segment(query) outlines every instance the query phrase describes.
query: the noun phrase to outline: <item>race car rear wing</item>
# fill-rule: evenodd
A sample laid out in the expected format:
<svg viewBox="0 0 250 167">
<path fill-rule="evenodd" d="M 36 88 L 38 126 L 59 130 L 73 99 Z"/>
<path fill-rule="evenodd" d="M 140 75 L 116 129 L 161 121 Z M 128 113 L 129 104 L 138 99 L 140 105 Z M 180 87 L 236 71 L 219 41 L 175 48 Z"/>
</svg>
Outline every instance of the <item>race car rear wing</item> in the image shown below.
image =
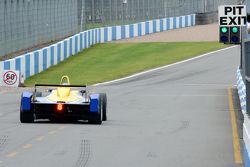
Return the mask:
<svg viewBox="0 0 250 167">
<path fill-rule="evenodd" d="M 35 88 L 34 95 L 36 91 L 37 93 L 37 87 L 49 87 L 47 88 L 53 87 L 57 87 L 72 88 L 83 88 L 85 89 L 81 92 L 86 92 L 87 86 L 85 85 L 64 85 L 50 84 L 35 84 L 34 90 Z M 53 89 L 49 90 L 51 89 L 48 90 L 50 91 Z"/>
<path fill-rule="evenodd" d="M 88 86 L 84 85 L 58 85 L 54 84 L 56 85 L 52 84 L 35 84 L 35 87 L 72 87 L 70 88 L 76 87 L 81 88 L 85 88 Z"/>
<path fill-rule="evenodd" d="M 51 87 L 54 87 L 57 88 L 55 87 L 59 88 L 57 87 L 72 88 L 83 88 L 83 90 L 79 90 L 80 93 L 85 94 L 86 98 L 88 93 L 87 88 L 87 86 L 85 85 L 64 85 L 48 84 L 35 84 L 33 95 L 33 101 L 36 101 L 37 93 L 37 87 L 45 87 L 50 88 L 46 91 L 51 92 L 52 92 L 53 88 L 52 90 Z"/>
</svg>

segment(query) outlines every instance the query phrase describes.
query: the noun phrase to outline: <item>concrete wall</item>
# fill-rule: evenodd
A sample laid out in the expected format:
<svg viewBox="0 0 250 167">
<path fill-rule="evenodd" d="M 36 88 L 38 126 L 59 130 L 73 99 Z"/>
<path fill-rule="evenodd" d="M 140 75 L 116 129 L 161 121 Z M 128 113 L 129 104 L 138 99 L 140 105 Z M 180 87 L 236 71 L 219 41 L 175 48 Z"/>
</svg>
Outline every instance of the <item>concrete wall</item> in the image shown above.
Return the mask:
<svg viewBox="0 0 250 167">
<path fill-rule="evenodd" d="M 74 55 L 95 44 L 118 40 L 127 38 L 131 38 L 168 30 L 192 26 L 196 25 L 195 24 L 195 14 L 184 16 L 153 20 L 139 23 L 135 24 L 119 26 L 108 27 L 93 29 L 82 32 L 68 38 L 64 40 L 49 46 L 17 57 L 16 58 L 0 62 L 0 70 L 15 70 L 20 71 L 21 80 L 27 79 L 31 76 L 39 73 L 54 65 L 55 65 L 66 59 L 70 56 Z"/>
</svg>

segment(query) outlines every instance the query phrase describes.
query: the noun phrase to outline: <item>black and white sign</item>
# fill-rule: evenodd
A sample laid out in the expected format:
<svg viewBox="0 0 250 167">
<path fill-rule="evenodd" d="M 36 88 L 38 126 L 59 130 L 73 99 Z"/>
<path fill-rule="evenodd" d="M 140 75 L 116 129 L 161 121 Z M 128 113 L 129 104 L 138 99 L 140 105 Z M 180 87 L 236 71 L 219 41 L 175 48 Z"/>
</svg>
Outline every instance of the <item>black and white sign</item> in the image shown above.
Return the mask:
<svg viewBox="0 0 250 167">
<path fill-rule="evenodd" d="M 247 22 L 247 18 L 246 5 L 222 5 L 224 6 L 219 6 L 219 25 L 222 26 L 245 26 Z"/>
<path fill-rule="evenodd" d="M 1 80 L 2 80 L 1 83 L 2 86 L 13 87 L 18 87 L 20 81 L 19 80 L 19 71 L 6 70 L 0 75 L 2 75 Z"/>
</svg>

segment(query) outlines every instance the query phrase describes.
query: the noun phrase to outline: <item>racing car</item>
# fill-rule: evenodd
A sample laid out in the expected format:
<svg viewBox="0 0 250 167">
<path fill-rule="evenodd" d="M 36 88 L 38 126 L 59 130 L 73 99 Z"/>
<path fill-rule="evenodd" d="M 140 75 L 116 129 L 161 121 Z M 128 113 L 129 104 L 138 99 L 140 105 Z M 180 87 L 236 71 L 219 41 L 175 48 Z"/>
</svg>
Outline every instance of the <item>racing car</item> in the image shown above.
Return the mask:
<svg viewBox="0 0 250 167">
<path fill-rule="evenodd" d="M 69 77 L 64 75 L 61 79 L 60 85 L 35 84 L 34 92 L 24 91 L 21 96 L 20 113 L 20 121 L 23 123 L 32 123 L 36 120 L 41 119 L 48 119 L 52 121 L 61 120 L 73 120 L 77 121 L 80 120 L 87 121 L 91 124 L 102 124 L 102 121 L 107 121 L 107 114 L 106 116 L 107 108 L 107 97 L 105 93 L 88 93 L 86 85 L 70 85 Z M 45 95 L 37 91 L 38 88 L 46 88 Z"/>
</svg>

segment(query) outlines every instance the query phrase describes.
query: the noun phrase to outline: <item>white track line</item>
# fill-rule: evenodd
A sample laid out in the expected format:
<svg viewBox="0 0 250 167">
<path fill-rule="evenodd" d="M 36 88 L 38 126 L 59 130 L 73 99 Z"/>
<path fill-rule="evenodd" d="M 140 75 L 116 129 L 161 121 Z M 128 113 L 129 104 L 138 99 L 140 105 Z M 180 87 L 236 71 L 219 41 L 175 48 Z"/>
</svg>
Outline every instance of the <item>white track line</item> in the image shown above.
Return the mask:
<svg viewBox="0 0 250 167">
<path fill-rule="evenodd" d="M 168 68 L 174 66 L 178 65 L 198 59 L 208 56 L 212 54 L 224 51 L 230 49 L 237 47 L 239 46 L 237 45 L 235 46 L 229 47 L 215 51 L 211 52 L 192 58 L 182 61 L 171 64 L 164 66 L 156 68 L 142 72 L 138 73 L 122 78 L 110 81 L 109 81 L 102 83 L 98 83 L 93 86 L 99 86 L 106 85 L 122 81 L 126 80 L 142 75 L 149 73 L 155 72 L 160 70 Z"/>
</svg>

